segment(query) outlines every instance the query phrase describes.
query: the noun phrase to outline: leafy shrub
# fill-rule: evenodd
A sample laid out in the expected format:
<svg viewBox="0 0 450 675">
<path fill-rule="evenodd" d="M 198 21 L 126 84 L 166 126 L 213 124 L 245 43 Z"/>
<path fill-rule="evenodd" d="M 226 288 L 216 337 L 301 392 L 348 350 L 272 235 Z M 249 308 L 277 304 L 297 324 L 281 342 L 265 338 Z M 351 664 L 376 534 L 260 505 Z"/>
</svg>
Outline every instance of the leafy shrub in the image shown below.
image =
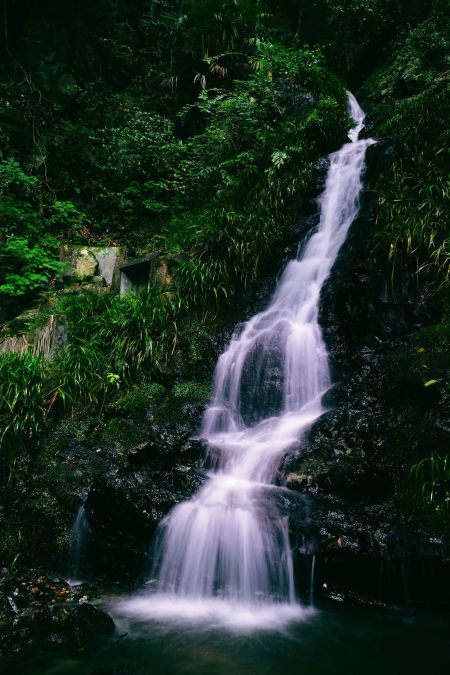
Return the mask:
<svg viewBox="0 0 450 675">
<path fill-rule="evenodd" d="M 122 237 L 125 229 L 128 243 L 132 244 L 140 237 L 148 238 L 158 230 L 173 198 L 172 189 L 174 167 L 182 154 L 183 146 L 173 135 L 173 125 L 167 118 L 133 107 L 124 113 L 120 126 L 104 128 L 89 133 L 89 143 L 91 147 L 87 169 L 89 180 L 83 187 L 84 200 L 88 202 L 90 214 L 95 221 L 95 231 L 111 232 Z"/>
<path fill-rule="evenodd" d="M 0 248 L 0 266 L 1 270 L 0 279 L 0 295 L 12 297 L 22 296 L 40 288 L 50 281 L 56 274 L 62 271 L 64 265 L 57 259 L 58 251 L 58 243 L 53 237 L 45 236 L 40 239 L 39 244 L 32 244 L 28 238 L 19 236 L 10 236 Z"/>
<path fill-rule="evenodd" d="M 33 297 L 33 293 L 43 287 L 63 269 L 58 252 L 59 241 L 57 236 L 63 231 L 67 234 L 77 226 L 83 217 L 70 202 L 56 201 L 49 198 L 48 203 L 42 201 L 42 186 L 36 176 L 28 175 L 16 160 L 9 159 L 0 162 L 0 303 L 12 310 L 11 299 L 27 295 Z"/>
<path fill-rule="evenodd" d="M 55 314 L 63 314 L 67 320 L 70 342 L 51 362 L 26 354 L 6 353 L 0 356 L 0 417 L 1 423 L 0 447 L 9 461 L 14 457 L 15 449 L 27 439 L 34 440 L 43 428 L 49 410 L 56 413 L 80 403 L 89 403 L 103 407 L 109 397 L 120 388 L 132 382 L 144 366 L 157 371 L 162 368 L 174 347 L 177 334 L 177 316 L 181 303 L 161 291 L 153 290 L 148 292 L 120 297 L 96 291 L 62 296 L 50 310 Z M 161 396 L 161 387 L 149 385 L 145 392 L 148 397 Z"/>
<path fill-rule="evenodd" d="M 141 293 L 115 296 L 99 291 L 92 291 L 62 296 L 52 309 L 54 313 L 64 315 L 67 320 L 69 335 L 69 346 L 57 357 L 56 366 L 61 374 L 58 389 L 58 397 L 71 405 L 77 401 L 105 402 L 106 398 L 117 388 L 131 383 L 143 366 L 148 365 L 157 370 L 161 368 L 175 346 L 177 334 L 177 320 L 181 305 L 175 297 L 155 288 Z"/>
<path fill-rule="evenodd" d="M 176 183 L 182 187 L 183 207 L 193 209 L 189 215 L 174 216 L 166 229 L 166 247 L 190 252 L 175 274 L 175 283 L 180 295 L 190 307 L 215 314 L 222 303 L 255 278 L 267 258 L 281 244 L 284 225 L 297 216 L 310 187 L 317 159 L 343 140 L 350 122 L 345 110 L 345 94 L 341 83 L 329 73 L 319 51 L 293 49 L 256 40 L 247 59 L 253 71 L 245 80 L 236 81 L 232 91 L 216 89 L 202 92 L 197 103 L 186 108 L 180 114 L 182 119 L 194 113 L 204 120 L 204 130 L 187 141 L 184 156 L 177 171 Z M 208 61 L 218 66 L 228 56 L 223 54 Z"/>
</svg>

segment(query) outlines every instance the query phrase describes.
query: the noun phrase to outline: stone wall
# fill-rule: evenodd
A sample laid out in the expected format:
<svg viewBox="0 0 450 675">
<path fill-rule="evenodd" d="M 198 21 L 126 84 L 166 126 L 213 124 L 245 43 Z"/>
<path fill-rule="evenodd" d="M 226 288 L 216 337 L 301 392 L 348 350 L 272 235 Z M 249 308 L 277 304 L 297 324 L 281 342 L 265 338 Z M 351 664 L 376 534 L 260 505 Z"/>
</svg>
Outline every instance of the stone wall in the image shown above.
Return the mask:
<svg viewBox="0 0 450 675">
<path fill-rule="evenodd" d="M 52 315 L 44 325 L 28 332 L 5 338 L 0 341 L 0 353 L 11 351 L 17 353 L 24 353 L 28 351 L 35 355 L 42 355 L 48 358 L 52 358 L 59 349 L 64 348 L 67 343 L 67 327 L 63 318 Z"/>
<path fill-rule="evenodd" d="M 100 285 L 106 286 L 114 290 L 119 290 L 119 265 L 124 262 L 125 252 L 123 248 L 115 246 L 95 247 L 66 245 L 61 250 L 61 260 L 66 263 L 66 267 L 62 274 L 63 281 L 69 282 L 94 282 Z"/>
</svg>

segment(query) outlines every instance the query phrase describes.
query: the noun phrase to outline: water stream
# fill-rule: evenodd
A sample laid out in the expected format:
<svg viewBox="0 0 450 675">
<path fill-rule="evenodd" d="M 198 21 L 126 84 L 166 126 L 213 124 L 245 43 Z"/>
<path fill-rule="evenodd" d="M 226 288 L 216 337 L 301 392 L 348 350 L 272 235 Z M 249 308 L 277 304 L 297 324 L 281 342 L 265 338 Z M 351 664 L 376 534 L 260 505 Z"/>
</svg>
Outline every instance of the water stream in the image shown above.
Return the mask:
<svg viewBox="0 0 450 675">
<path fill-rule="evenodd" d="M 322 398 L 331 385 L 327 352 L 318 320 L 320 294 L 350 227 L 358 212 L 366 149 L 375 142 L 371 139 L 358 140 L 364 125 L 364 113 L 354 97 L 349 93 L 349 111 L 356 124 L 349 133 L 350 142 L 331 155 L 325 188 L 319 200 L 320 214 L 319 225 L 297 257 L 287 264 L 267 308 L 253 317 L 236 331 L 227 349 L 219 358 L 215 372 L 214 395 L 204 417 L 201 436 L 207 440 L 214 468 L 205 484 L 192 499 L 176 506 L 162 523 L 153 575 L 158 592 L 129 600 L 121 609 L 139 615 L 196 618 L 219 616 L 232 625 L 252 624 L 272 626 L 301 615 L 303 611 L 295 597 L 292 556 L 286 517 L 279 511 L 273 485 L 282 458 L 291 448 L 298 448 L 305 433 L 323 412 Z"/>
<path fill-rule="evenodd" d="M 68 558 L 67 573 L 69 583 L 74 584 L 78 583 L 82 577 L 82 571 L 81 566 L 83 551 L 85 547 L 89 533 L 89 525 L 84 504 L 81 504 L 78 510 L 73 524 L 71 530 L 71 545 Z"/>
</svg>

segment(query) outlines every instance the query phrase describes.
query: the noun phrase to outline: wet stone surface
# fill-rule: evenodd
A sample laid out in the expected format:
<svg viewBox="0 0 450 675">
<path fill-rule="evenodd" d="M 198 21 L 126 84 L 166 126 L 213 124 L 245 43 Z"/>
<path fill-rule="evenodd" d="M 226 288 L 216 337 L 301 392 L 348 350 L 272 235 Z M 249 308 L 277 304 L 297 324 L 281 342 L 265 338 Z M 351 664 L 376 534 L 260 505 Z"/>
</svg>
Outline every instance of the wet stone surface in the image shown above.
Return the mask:
<svg viewBox="0 0 450 675">
<path fill-rule="evenodd" d="M 99 596 L 99 590 L 91 585 L 80 585 L 74 588 L 61 579 L 53 579 L 32 570 L 20 575 L 3 569 L 0 579 L 0 654 L 11 655 L 22 653 L 32 648 L 51 649 L 69 649 L 77 652 L 95 648 L 96 643 L 113 637 L 115 633 L 114 621 L 101 609 L 91 603 Z"/>
</svg>

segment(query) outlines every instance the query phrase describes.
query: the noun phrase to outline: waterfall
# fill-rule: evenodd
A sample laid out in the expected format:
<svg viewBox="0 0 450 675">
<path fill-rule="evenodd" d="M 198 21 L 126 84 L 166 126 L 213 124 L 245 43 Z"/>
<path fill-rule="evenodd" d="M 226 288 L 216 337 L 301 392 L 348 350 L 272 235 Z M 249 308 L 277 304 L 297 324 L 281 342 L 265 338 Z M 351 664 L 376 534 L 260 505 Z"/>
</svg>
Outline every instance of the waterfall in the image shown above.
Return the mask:
<svg viewBox="0 0 450 675">
<path fill-rule="evenodd" d="M 316 554 L 313 554 L 312 557 L 311 564 L 310 585 L 310 598 L 309 596 L 310 605 L 313 606 L 314 604 L 314 600 L 315 578 L 315 572 L 316 558 Z"/>
<path fill-rule="evenodd" d="M 302 250 L 286 267 L 267 309 L 254 316 L 237 331 L 216 365 L 213 398 L 204 416 L 201 434 L 208 443 L 215 464 L 206 483 L 191 500 L 177 505 L 162 522 L 153 576 L 158 592 L 133 609 L 150 613 L 173 615 L 201 607 L 227 607 L 229 621 L 234 622 L 240 610 L 253 611 L 261 618 L 300 608 L 295 597 L 292 559 L 287 520 L 280 512 L 273 483 L 282 457 L 291 449 L 299 446 L 304 434 L 324 411 L 321 399 L 331 385 L 327 352 L 318 321 L 320 294 L 351 224 L 358 212 L 366 148 L 376 141 L 358 140 L 365 114 L 349 92 L 349 111 L 356 124 L 349 133 L 350 142 L 331 155 L 325 188 L 319 200 L 321 222 Z"/>
<path fill-rule="evenodd" d="M 69 582 L 75 584 L 80 580 L 81 574 L 81 566 L 83 549 L 86 543 L 87 538 L 89 534 L 89 527 L 85 508 L 83 503 L 78 510 L 73 524 L 71 530 L 71 544 L 69 553 L 67 574 L 68 573 Z"/>
</svg>

